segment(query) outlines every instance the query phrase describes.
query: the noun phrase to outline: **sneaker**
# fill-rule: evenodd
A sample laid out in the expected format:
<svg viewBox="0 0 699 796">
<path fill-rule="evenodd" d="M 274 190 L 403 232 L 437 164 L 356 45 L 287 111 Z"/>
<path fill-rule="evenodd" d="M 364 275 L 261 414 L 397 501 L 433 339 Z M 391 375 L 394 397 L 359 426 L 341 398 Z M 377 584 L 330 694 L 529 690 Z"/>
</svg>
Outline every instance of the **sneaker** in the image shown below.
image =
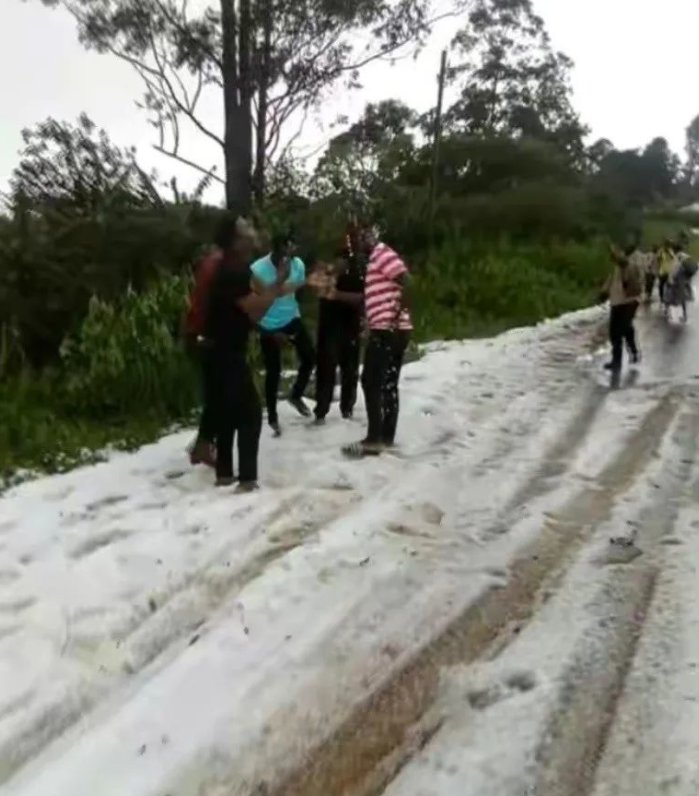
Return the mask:
<svg viewBox="0 0 699 796">
<path fill-rule="evenodd" d="M 258 484 L 255 480 L 250 482 L 240 482 L 235 490 L 236 494 L 248 494 L 256 491 L 260 488 Z"/>
<path fill-rule="evenodd" d="M 635 352 L 637 353 L 632 354 L 630 359 L 631 363 L 631 364 L 636 365 L 640 364 L 642 357 L 641 353 L 639 352 Z"/>
<path fill-rule="evenodd" d="M 303 417 L 311 417 L 311 411 L 305 403 L 302 398 L 296 398 L 290 397 L 288 400 L 289 404 Z"/>
<path fill-rule="evenodd" d="M 326 424 L 326 418 L 324 417 L 316 417 L 314 421 L 314 425 L 317 426 L 322 426 Z"/>
<path fill-rule="evenodd" d="M 344 410 L 346 411 L 342 411 L 342 418 L 346 420 L 351 420 L 353 417 L 353 410 Z"/>
</svg>

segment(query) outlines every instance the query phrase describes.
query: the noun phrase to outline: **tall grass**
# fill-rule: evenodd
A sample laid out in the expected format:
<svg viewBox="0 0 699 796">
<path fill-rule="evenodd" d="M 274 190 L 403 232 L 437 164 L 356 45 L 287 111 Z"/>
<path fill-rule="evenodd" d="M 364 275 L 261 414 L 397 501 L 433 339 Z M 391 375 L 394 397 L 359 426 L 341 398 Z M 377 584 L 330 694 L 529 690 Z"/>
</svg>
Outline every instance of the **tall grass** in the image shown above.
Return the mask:
<svg viewBox="0 0 699 796">
<path fill-rule="evenodd" d="M 490 333 L 509 327 L 528 324 L 592 304 L 609 270 L 608 253 L 602 241 L 595 241 L 587 244 L 564 242 L 547 245 L 520 244 L 505 240 L 485 249 L 480 245 L 458 240 L 446 243 L 431 254 L 423 266 L 416 268 L 412 297 L 416 332 L 419 339 L 459 338 Z"/>
</svg>

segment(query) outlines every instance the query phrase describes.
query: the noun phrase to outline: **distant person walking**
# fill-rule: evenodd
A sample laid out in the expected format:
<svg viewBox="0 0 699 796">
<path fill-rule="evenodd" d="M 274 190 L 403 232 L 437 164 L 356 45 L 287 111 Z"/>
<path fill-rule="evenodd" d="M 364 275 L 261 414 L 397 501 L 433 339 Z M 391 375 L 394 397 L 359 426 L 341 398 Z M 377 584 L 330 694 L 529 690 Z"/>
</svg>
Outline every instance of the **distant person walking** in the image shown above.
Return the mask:
<svg viewBox="0 0 699 796">
<path fill-rule="evenodd" d="M 633 364 L 640 362 L 640 355 L 635 333 L 634 320 L 643 293 L 643 272 L 636 259 L 632 257 L 635 247 L 630 247 L 625 253 L 612 249 L 613 270 L 605 288 L 605 298 L 608 298 L 611 306 L 610 313 L 609 333 L 612 352 L 611 361 L 604 366 L 615 374 L 621 370 L 622 365 L 624 342 L 627 346 Z"/>
<path fill-rule="evenodd" d="M 360 233 L 360 248 L 368 257 L 364 294 L 365 313 L 369 334 L 365 356 L 362 383 L 368 420 L 368 430 L 365 439 L 343 449 L 345 455 L 358 458 L 377 455 L 394 444 L 399 414 L 399 382 L 401 370 L 412 327 L 411 317 L 407 306 L 406 283 L 408 268 L 398 254 L 379 239 L 377 229 L 365 228 Z"/>
<path fill-rule="evenodd" d="M 297 375 L 289 397 L 290 404 L 304 417 L 309 417 L 311 413 L 303 398 L 315 364 L 315 352 L 311 338 L 302 320 L 296 295 L 306 282 L 306 272 L 304 262 L 295 255 L 295 245 L 291 235 L 280 235 L 273 239 L 271 253 L 252 264 L 253 284 L 260 292 L 274 284 L 284 275 L 284 281 L 280 294 L 259 322 L 261 348 L 265 366 L 265 392 L 269 425 L 277 436 L 281 435 L 277 406 L 278 394 L 281 375 L 281 357 L 283 347 L 288 344 L 294 346 L 299 362 Z"/>
<path fill-rule="evenodd" d="M 221 259 L 209 287 L 203 342 L 210 360 L 211 372 L 211 404 L 214 416 L 217 445 L 216 471 L 218 487 L 231 486 L 235 480 L 233 465 L 233 444 L 237 435 L 239 492 L 257 489 L 259 440 L 262 424 L 262 409 L 251 370 L 247 361 L 247 347 L 250 330 L 264 315 L 283 292 L 287 274 L 282 270 L 270 284 L 255 292 L 251 289 L 250 260 L 256 239 L 255 230 L 245 220 L 229 218 L 225 223 L 220 237 Z"/>
<path fill-rule="evenodd" d="M 350 229 L 347 234 L 344 248 L 337 263 L 332 267 L 329 287 L 320 292 L 317 339 L 316 400 L 315 415 L 317 423 L 323 423 L 331 407 L 338 368 L 340 372 L 340 410 L 343 418 L 348 419 L 352 417 L 357 397 L 361 343 L 361 337 L 363 310 L 364 276 L 363 258 L 360 253 L 356 229 Z"/>
<path fill-rule="evenodd" d="M 646 254 L 645 269 L 645 300 L 648 305 L 652 302 L 654 290 L 658 277 L 658 268 L 659 270 L 658 256 L 659 246 L 654 246 L 650 252 Z"/>
<path fill-rule="evenodd" d="M 680 307 L 682 312 L 681 319 L 685 324 L 688 319 L 687 304 L 694 300 L 692 281 L 697 271 L 697 264 L 684 249 L 680 242 L 673 247 L 675 258 L 674 265 L 666 287 L 666 303 L 668 310 L 668 318 L 672 307 Z"/>
<path fill-rule="evenodd" d="M 665 289 L 667 285 L 675 264 L 675 260 L 672 243 L 667 239 L 660 247 L 658 251 L 658 269 L 659 291 L 660 300 L 667 311 L 667 304 L 665 294 Z"/>
</svg>

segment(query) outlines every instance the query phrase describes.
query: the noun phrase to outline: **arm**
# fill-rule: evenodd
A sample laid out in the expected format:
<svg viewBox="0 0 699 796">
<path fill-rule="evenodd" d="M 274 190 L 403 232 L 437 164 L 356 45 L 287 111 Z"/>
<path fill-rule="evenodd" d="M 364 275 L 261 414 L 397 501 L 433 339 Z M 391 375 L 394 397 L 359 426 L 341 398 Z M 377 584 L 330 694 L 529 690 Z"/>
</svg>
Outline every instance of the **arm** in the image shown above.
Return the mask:
<svg viewBox="0 0 699 796">
<path fill-rule="evenodd" d="M 337 301 L 358 307 L 363 304 L 363 294 L 343 291 L 332 291 L 328 297 L 331 300 Z"/>
<path fill-rule="evenodd" d="M 272 286 L 264 288 L 261 292 L 257 291 L 253 291 L 238 299 L 236 303 L 248 316 L 255 323 L 262 319 L 275 300 L 281 295 L 282 286 L 275 283 Z"/>
</svg>

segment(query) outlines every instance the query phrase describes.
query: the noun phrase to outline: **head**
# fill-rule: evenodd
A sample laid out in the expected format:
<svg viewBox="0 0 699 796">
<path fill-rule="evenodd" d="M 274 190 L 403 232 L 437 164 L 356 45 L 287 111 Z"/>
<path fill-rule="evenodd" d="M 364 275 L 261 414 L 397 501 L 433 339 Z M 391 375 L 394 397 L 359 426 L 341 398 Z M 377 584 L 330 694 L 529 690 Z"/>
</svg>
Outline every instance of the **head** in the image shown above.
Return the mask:
<svg viewBox="0 0 699 796">
<path fill-rule="evenodd" d="M 231 264 L 243 267 L 247 266 L 257 244 L 257 233 L 252 223 L 241 217 L 236 217 L 228 214 L 222 221 L 216 235 L 216 245 L 222 250 L 225 260 Z"/>
<path fill-rule="evenodd" d="M 380 239 L 380 232 L 377 225 L 369 223 L 362 223 L 358 229 L 357 237 L 359 250 L 366 254 L 370 254 L 371 250 L 377 245 Z"/>
<path fill-rule="evenodd" d="M 293 236 L 289 233 L 274 235 L 271 242 L 271 257 L 274 263 L 278 264 L 294 256 L 296 249 L 296 245 Z"/>
</svg>

